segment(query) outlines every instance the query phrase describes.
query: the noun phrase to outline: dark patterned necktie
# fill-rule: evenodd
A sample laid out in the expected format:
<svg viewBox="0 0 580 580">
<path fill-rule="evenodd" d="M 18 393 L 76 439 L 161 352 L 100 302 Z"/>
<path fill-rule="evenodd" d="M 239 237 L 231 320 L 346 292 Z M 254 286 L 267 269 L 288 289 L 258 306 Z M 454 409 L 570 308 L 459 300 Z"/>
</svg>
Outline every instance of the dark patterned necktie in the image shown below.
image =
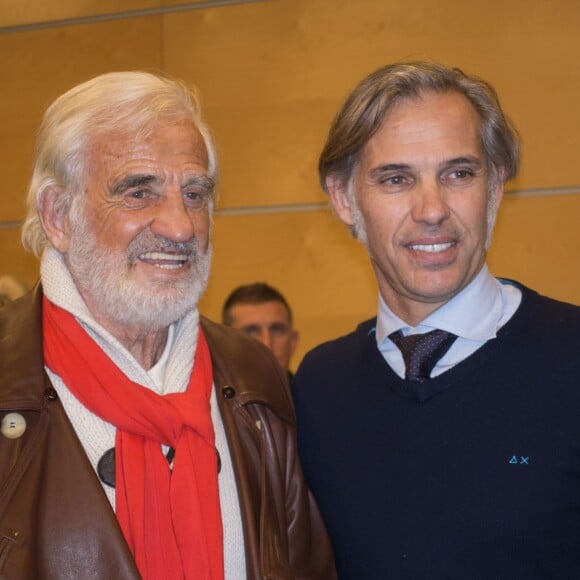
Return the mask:
<svg viewBox="0 0 580 580">
<path fill-rule="evenodd" d="M 448 351 L 457 336 L 451 333 L 439 329 L 423 334 L 415 334 L 407 336 L 403 336 L 400 330 L 392 333 L 389 337 L 401 351 L 405 364 L 405 377 L 407 380 L 423 382 L 429 379 L 431 371 L 440 358 Z"/>
</svg>

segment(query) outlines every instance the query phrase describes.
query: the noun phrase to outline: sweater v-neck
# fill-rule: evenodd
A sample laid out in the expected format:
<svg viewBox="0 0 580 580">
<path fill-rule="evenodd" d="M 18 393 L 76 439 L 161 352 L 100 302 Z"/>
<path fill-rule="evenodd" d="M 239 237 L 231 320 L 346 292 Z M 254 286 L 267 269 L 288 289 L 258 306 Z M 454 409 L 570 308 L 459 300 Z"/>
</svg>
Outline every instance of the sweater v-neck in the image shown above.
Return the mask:
<svg viewBox="0 0 580 580">
<path fill-rule="evenodd" d="M 361 349 L 361 356 L 366 360 L 363 368 L 367 368 L 371 376 L 382 376 L 386 378 L 385 383 L 393 392 L 402 397 L 416 400 L 422 404 L 447 389 L 456 386 L 460 387 L 465 377 L 474 373 L 489 360 L 494 360 L 499 343 L 503 352 L 509 349 L 511 344 L 510 335 L 516 335 L 523 324 L 532 316 L 535 310 L 537 293 L 517 283 L 510 281 L 522 291 L 522 301 L 511 319 L 499 330 L 496 338 L 488 341 L 484 345 L 458 364 L 443 373 L 424 382 L 420 382 L 403 379 L 397 375 L 386 361 L 378 349 L 375 337 L 376 317 L 360 324 L 356 331 Z"/>
</svg>

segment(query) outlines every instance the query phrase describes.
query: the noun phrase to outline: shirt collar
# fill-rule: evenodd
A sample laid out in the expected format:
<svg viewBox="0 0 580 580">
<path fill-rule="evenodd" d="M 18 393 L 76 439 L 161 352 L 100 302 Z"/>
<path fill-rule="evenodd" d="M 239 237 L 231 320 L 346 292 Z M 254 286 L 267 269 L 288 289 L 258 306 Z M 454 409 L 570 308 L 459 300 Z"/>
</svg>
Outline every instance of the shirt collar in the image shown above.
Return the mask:
<svg viewBox="0 0 580 580">
<path fill-rule="evenodd" d="M 379 345 L 394 331 L 401 330 L 406 334 L 426 332 L 435 328 L 442 329 L 464 338 L 472 340 L 488 340 L 495 337 L 502 318 L 503 307 L 502 284 L 491 275 L 485 264 L 478 274 L 464 289 L 422 321 L 419 325 L 412 327 L 395 315 L 379 294 L 379 303 L 377 325 L 377 341 Z"/>
</svg>

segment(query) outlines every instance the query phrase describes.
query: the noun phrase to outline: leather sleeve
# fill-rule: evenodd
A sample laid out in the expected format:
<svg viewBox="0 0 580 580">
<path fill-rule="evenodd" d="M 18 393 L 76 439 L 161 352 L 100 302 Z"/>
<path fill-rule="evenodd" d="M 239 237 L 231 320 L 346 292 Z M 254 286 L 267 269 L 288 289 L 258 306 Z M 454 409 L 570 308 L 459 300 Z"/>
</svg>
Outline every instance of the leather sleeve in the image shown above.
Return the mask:
<svg viewBox="0 0 580 580">
<path fill-rule="evenodd" d="M 297 452 L 295 417 L 286 373 L 282 370 L 269 350 L 257 341 L 231 329 L 202 320 L 202 325 L 212 353 L 215 382 L 237 481 L 244 527 L 249 579 L 265 578 L 295 580 L 334 580 L 336 576 L 333 553 L 322 518 L 304 479 Z"/>
</svg>

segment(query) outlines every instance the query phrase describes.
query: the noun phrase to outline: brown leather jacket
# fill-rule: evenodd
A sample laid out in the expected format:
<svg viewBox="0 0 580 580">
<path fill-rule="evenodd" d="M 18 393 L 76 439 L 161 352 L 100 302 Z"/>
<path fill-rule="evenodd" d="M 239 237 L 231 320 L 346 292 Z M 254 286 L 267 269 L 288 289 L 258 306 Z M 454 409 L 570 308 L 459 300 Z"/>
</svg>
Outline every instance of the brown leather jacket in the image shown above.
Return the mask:
<svg viewBox="0 0 580 580">
<path fill-rule="evenodd" d="M 22 436 L 11 440 L 0 433 L 0 579 L 91 579 L 122 580 L 140 577 L 100 482 L 88 460 L 43 367 L 41 335 L 41 290 L 39 286 L 32 293 L 0 309 L 0 419 L 12 411 L 26 417 L 27 428 Z M 245 540 L 248 579 L 302 579 L 319 580 L 336 578 L 331 548 L 317 508 L 305 484 L 296 455 L 294 414 L 285 378 L 267 349 L 231 329 L 203 320 L 202 324 L 210 347 L 214 369 L 214 379 L 238 485 Z"/>
</svg>

